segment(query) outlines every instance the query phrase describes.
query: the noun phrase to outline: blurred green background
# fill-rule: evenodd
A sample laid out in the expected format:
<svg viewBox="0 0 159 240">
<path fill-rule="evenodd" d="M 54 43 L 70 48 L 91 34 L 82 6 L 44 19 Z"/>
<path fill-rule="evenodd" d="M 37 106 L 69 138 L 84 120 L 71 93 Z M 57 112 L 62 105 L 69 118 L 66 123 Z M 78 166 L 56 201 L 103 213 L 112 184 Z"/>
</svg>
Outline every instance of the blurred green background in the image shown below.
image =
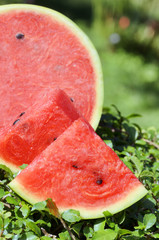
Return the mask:
<svg viewBox="0 0 159 240">
<path fill-rule="evenodd" d="M 141 127 L 146 128 L 152 126 L 159 128 L 159 70 L 158 66 L 159 56 L 159 0 L 74 0 L 7 0 L 0 0 L 0 4 L 17 3 L 29 3 L 49 7 L 54 9 L 64 14 L 77 23 L 90 38 L 94 44 L 99 54 L 101 61 L 104 75 L 105 95 L 104 105 L 107 109 L 114 103 L 122 113 L 122 114 L 126 116 L 132 113 L 137 113 L 142 115 L 142 117 L 134 119 L 134 122 L 138 123 Z"/>
</svg>

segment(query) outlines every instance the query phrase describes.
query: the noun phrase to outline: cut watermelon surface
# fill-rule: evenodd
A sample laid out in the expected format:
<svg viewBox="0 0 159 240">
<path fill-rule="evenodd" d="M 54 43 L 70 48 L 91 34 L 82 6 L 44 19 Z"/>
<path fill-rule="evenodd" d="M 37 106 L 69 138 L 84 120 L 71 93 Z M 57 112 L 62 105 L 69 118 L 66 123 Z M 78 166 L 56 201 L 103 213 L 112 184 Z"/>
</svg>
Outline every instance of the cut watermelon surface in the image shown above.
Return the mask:
<svg viewBox="0 0 159 240">
<path fill-rule="evenodd" d="M 68 209 L 75 209 L 80 211 L 81 217 L 86 219 L 103 217 L 103 211 L 107 210 L 114 214 L 128 207 L 143 197 L 148 192 L 135 176 L 118 157 L 114 151 L 104 143 L 98 135 L 94 131 L 90 125 L 86 121 L 80 118 L 74 121 L 70 127 L 65 132 L 60 135 L 56 141 L 52 143 L 23 170 L 9 185 L 13 190 L 23 198 L 32 204 L 51 198 L 54 201 L 58 208 L 60 213 Z"/>
<path fill-rule="evenodd" d="M 18 113 L 24 111 L 35 102 L 38 94 L 45 89 L 58 87 L 64 90 L 67 94 L 74 102 L 75 106 L 78 110 L 91 124 L 96 129 L 102 112 L 103 96 L 103 84 L 101 67 L 98 55 L 92 44 L 85 34 L 69 19 L 56 11 L 35 5 L 15 4 L 0 6 L 0 72 L 0 103 L 0 129 L 3 129 L 5 125 L 13 121 L 16 117 Z"/>
<path fill-rule="evenodd" d="M 41 152 L 52 142 L 66 129 L 70 126 L 73 121 L 79 118 L 79 115 L 74 106 L 70 98 L 61 90 L 57 88 L 57 89 L 41 92 L 37 98 L 37 101 L 29 108 L 25 112 L 19 113 L 19 115 L 5 130 L 1 136 L 0 141 L 0 163 L 4 164 L 10 168 L 13 172 L 17 171 L 22 164 L 28 164 Z"/>
</svg>

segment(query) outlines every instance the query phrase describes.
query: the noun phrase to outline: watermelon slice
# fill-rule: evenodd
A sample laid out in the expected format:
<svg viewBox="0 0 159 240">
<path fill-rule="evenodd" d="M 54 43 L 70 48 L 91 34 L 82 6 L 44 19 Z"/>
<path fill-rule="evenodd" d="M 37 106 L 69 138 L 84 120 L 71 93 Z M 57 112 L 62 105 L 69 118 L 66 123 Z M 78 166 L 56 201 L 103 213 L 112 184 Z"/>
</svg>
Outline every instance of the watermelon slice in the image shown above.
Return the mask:
<svg viewBox="0 0 159 240">
<path fill-rule="evenodd" d="M 96 50 L 85 34 L 69 19 L 56 11 L 35 5 L 21 4 L 13 4 L 0 6 L 0 67 L 1 71 L 0 78 L 0 112 L 1 116 L 0 121 L 0 128 L 3 128 L 8 123 L 13 122 L 16 117 L 18 112 L 24 111 L 36 101 L 37 94 L 45 89 L 58 87 L 65 91 L 70 98 L 74 101 L 75 106 L 78 110 L 91 124 L 96 129 L 102 112 L 103 96 L 103 84 L 101 66 Z"/>
<path fill-rule="evenodd" d="M 22 164 L 28 164 L 41 152 L 52 142 L 75 120 L 79 118 L 79 115 L 74 106 L 71 100 L 62 90 L 58 89 L 51 90 L 51 89 L 46 92 L 41 92 L 38 97 L 36 102 L 28 109 L 25 112 L 19 113 L 19 115 L 13 123 L 5 130 L 1 136 L 0 145 L 0 163 L 4 164 L 10 168 L 13 172 L 17 171 Z"/>
<path fill-rule="evenodd" d="M 90 218 L 96 218 L 103 217 L 103 211 L 107 210 L 114 214 L 128 207 L 143 197 L 148 192 L 135 176 L 118 157 L 114 151 L 104 143 L 98 135 L 94 131 L 90 125 L 81 118 L 77 119 L 72 124 L 64 133 L 60 135 L 56 141 L 51 144 L 22 171 L 14 180 L 10 182 L 9 186 L 23 198 L 32 204 L 51 198 L 54 201 L 58 208 L 60 213 L 69 209 L 75 209 L 80 211 L 81 217 L 85 219 Z"/>
</svg>

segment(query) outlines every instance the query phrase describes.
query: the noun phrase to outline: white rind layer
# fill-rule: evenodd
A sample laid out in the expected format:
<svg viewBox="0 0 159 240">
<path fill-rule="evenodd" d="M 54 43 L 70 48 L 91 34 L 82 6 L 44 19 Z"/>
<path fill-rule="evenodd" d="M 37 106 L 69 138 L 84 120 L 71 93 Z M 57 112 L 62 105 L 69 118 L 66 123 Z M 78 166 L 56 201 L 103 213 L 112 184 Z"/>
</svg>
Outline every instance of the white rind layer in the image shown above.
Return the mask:
<svg viewBox="0 0 159 240">
<path fill-rule="evenodd" d="M 92 43 L 84 32 L 71 20 L 62 14 L 54 10 L 48 8 L 35 5 L 23 4 L 10 4 L 8 5 L 4 5 L 0 6 L 0 14 L 14 10 L 18 11 L 22 10 L 27 11 L 31 11 L 43 14 L 45 14 L 48 16 L 52 17 L 64 25 L 77 36 L 77 37 L 83 45 L 88 51 L 88 53 L 92 62 L 92 65 L 94 69 L 96 76 L 96 105 L 94 106 L 94 110 L 92 114 L 92 117 L 89 122 L 95 130 L 97 128 L 102 112 L 104 97 L 104 87 L 102 70 L 100 60 L 97 52 Z"/>
<path fill-rule="evenodd" d="M 106 207 L 88 208 L 84 208 L 79 206 L 78 208 L 74 208 L 72 209 L 77 210 L 80 212 L 81 218 L 86 219 L 94 219 L 104 217 L 103 213 L 104 211 L 108 211 L 112 214 L 114 214 L 123 210 L 127 208 L 135 203 L 145 196 L 147 194 L 147 190 L 145 188 L 142 184 L 139 184 L 131 190 L 129 192 L 123 199 L 117 201 L 117 202 L 110 205 Z M 35 203 L 48 199 L 43 199 L 43 195 L 41 199 L 36 197 L 33 193 L 28 192 L 26 188 L 22 185 L 15 179 L 8 185 L 14 190 L 12 191 L 14 191 L 24 199 L 31 204 L 35 204 Z M 60 214 L 69 209 L 69 207 L 67 208 L 60 208 L 58 209 Z"/>
<path fill-rule="evenodd" d="M 0 158 L 0 164 L 7 166 L 13 173 L 15 173 L 21 170 L 20 169 L 20 168 L 14 164 L 10 163 L 11 162 L 6 162 L 4 159 Z"/>
</svg>

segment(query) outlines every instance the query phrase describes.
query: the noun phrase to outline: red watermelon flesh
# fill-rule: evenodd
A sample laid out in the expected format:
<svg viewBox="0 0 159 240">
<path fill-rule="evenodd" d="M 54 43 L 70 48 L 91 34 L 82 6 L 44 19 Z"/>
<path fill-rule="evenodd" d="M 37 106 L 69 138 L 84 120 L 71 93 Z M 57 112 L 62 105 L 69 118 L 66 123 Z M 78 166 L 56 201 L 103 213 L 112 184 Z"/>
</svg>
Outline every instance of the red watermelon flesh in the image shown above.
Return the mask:
<svg viewBox="0 0 159 240">
<path fill-rule="evenodd" d="M 61 14 L 53 10 L 33 5 L 18 4 L 0 6 L 0 87 L 0 115 L 0 128 L 2 128 L 8 123 L 14 120 L 18 112 L 24 111 L 36 101 L 37 95 L 41 90 L 58 87 L 64 90 L 74 101 L 75 106 L 82 115 L 91 123 L 94 128 L 97 127 L 102 111 L 103 95 L 103 86 L 100 62 L 96 51 L 84 33 L 70 20 Z"/>
<path fill-rule="evenodd" d="M 28 164 L 41 152 L 63 132 L 75 119 L 79 118 L 79 115 L 74 106 L 71 100 L 62 90 L 58 89 L 51 90 L 41 92 L 39 95 L 36 102 L 28 109 L 24 112 L 20 113 L 16 120 L 6 129 L 1 137 L 0 144 L 0 162 L 8 166 L 14 171 L 18 170 L 18 167 L 24 164 Z"/>
<path fill-rule="evenodd" d="M 79 210 L 82 218 L 94 218 L 103 217 L 103 211 L 107 210 L 113 213 L 121 211 L 134 203 L 143 197 L 148 192 L 135 176 L 118 157 L 114 151 L 104 143 L 98 135 L 94 131 L 90 125 L 81 118 L 74 122 L 64 133 L 60 135 L 58 139 L 50 145 L 8 185 L 23 198 L 32 204 L 50 198 L 54 201 L 58 208 L 60 213 L 66 210 L 71 209 Z"/>
</svg>

